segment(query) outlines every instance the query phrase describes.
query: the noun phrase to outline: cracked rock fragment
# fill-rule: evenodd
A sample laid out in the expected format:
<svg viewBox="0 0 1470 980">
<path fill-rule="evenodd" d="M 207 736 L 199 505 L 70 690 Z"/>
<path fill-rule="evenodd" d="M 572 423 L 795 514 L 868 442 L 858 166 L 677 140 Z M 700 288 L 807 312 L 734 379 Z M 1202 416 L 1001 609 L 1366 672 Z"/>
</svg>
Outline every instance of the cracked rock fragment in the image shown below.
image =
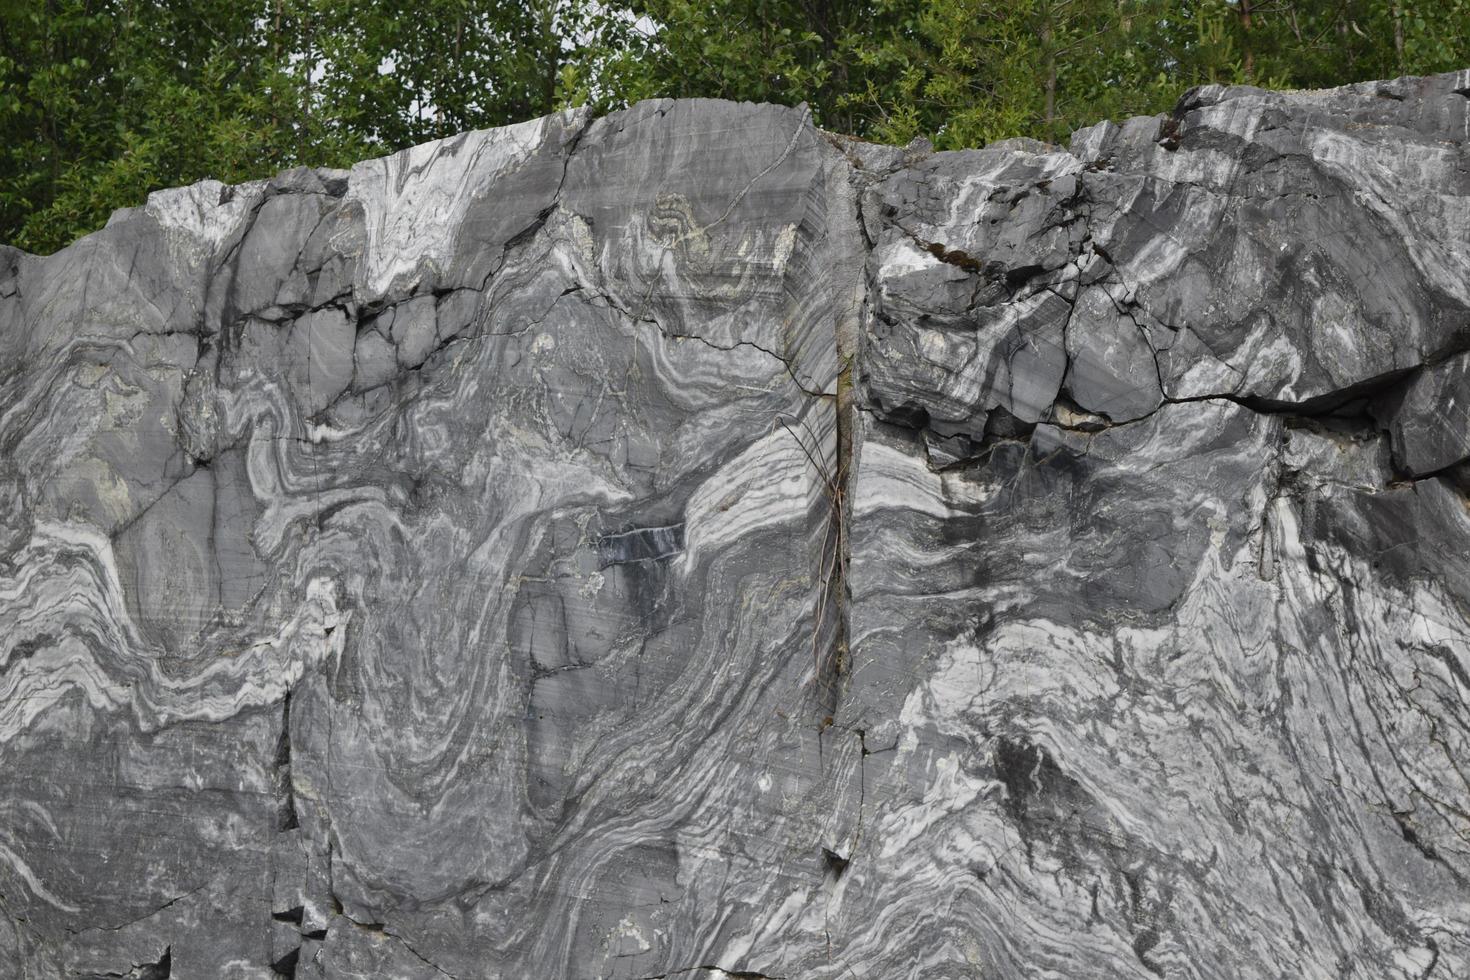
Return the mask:
<svg viewBox="0 0 1470 980">
<path fill-rule="evenodd" d="M 1470 354 L 1463 353 L 1424 368 L 1405 384 L 1390 392 L 1378 410 L 1389 429 L 1395 460 L 1404 472 L 1416 476 L 1438 472 L 1470 458 Z"/>
</svg>

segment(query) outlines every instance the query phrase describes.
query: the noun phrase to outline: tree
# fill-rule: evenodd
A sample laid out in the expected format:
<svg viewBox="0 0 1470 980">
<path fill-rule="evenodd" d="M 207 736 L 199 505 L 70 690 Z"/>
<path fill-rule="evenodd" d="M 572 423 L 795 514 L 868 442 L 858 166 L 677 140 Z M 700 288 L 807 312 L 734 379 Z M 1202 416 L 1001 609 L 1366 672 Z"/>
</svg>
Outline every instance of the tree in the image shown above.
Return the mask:
<svg viewBox="0 0 1470 980">
<path fill-rule="evenodd" d="M 295 161 L 299 142 L 290 137 L 298 108 L 297 81 L 277 36 L 257 28 L 264 12 L 247 4 L 169 1 L 148 3 L 113 0 L 47 0 L 43 2 L 11 2 L 0 10 L 0 213 L 7 242 L 43 252 L 65 243 L 80 230 L 97 226 L 117 206 L 139 203 L 148 190 L 207 174 L 237 181 Z"/>
<path fill-rule="evenodd" d="M 579 55 L 581 0 L 540 0 L 527 4 L 469 0 L 4 0 L 0 13 L 0 240 L 34 251 L 47 252 L 102 224 L 114 208 L 141 203 L 149 191 L 209 177 L 236 183 L 298 165 L 340 166 L 439 136 L 541 116 L 561 104 L 563 69 Z"/>
<path fill-rule="evenodd" d="M 451 133 L 520 121 L 585 101 L 604 111 L 644 98 L 700 96 L 809 105 L 819 126 L 863 137 L 901 143 L 924 134 L 942 148 L 966 147 L 1018 135 L 1058 141 L 1079 124 L 1165 110 L 1191 85 L 1210 82 L 1309 87 L 1470 67 L 1470 0 L 626 0 L 417 0 L 0 0 L 0 241 L 44 253 L 101 224 L 114 208 L 140 203 L 150 190 L 210 177 L 234 183 L 300 164 L 337 166 Z"/>
<path fill-rule="evenodd" d="M 621 24 L 623 29 L 610 40 L 600 38 L 601 55 L 597 64 L 601 104 L 610 106 L 655 97 L 709 97 L 758 102 L 808 103 L 819 125 L 837 131 L 865 136 L 881 109 L 854 96 L 881 82 L 872 76 L 883 68 L 871 55 L 911 27 L 913 3 L 861 0 L 637 0 L 600 24 Z"/>
</svg>

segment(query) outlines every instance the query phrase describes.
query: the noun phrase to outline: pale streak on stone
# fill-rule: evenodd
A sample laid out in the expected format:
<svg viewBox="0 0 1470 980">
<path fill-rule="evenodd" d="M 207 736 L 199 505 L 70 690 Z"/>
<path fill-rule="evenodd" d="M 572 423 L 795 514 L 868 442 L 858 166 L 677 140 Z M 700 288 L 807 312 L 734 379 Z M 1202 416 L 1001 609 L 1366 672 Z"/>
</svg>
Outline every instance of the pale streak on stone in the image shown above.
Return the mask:
<svg viewBox="0 0 1470 980">
<path fill-rule="evenodd" d="M 778 425 L 726 464 L 692 494 L 684 512 L 686 549 L 682 564 L 687 571 L 700 562 L 709 550 L 729 547 L 747 535 L 786 524 L 798 524 L 804 520 L 813 502 L 823 494 L 825 474 L 818 472 L 792 432 L 809 441 L 809 451 L 825 449 L 822 444 L 811 445 L 807 431 L 794 419 L 791 432 Z M 827 450 L 817 457 L 819 461 L 830 452 L 831 427 L 821 434 Z"/>
<path fill-rule="evenodd" d="M 80 912 L 80 907 L 67 903 L 45 887 L 25 861 L 9 848 L 0 843 L 0 861 L 7 865 L 26 885 L 34 894 L 49 904 L 65 912 Z"/>
<path fill-rule="evenodd" d="M 878 274 L 880 281 L 899 277 L 911 273 L 935 267 L 939 264 L 939 260 L 929 253 L 920 249 L 911 239 L 903 238 L 894 241 L 879 251 Z"/>
<path fill-rule="evenodd" d="M 415 275 L 421 263 L 442 268 L 450 262 L 466 209 L 493 184 L 497 177 L 528 159 L 544 139 L 551 116 L 493 130 L 483 130 L 414 146 L 391 156 L 356 164 L 351 170 L 347 200 L 362 205 L 368 237 L 363 284 L 368 297 L 386 294 L 397 278 Z"/>
<path fill-rule="evenodd" d="M 228 237 L 237 230 L 244 219 L 263 197 L 266 181 L 255 181 L 230 187 L 216 180 L 207 179 L 185 187 L 160 190 L 149 193 L 143 209 L 169 233 L 171 242 L 182 245 L 182 255 L 191 255 L 196 258 L 214 254 Z M 228 190 L 230 199 L 222 201 L 222 194 Z"/>
<path fill-rule="evenodd" d="M 1309 151 L 1328 171 L 1356 189 L 1355 203 L 1370 209 L 1404 239 L 1421 245 L 1408 255 L 1425 278 L 1463 303 L 1470 303 L 1470 219 L 1462 196 L 1442 192 L 1442 188 L 1453 181 L 1464 156 L 1449 146 L 1417 144 L 1386 147 L 1348 138 L 1344 133 L 1314 131 Z M 1426 228 L 1390 204 L 1407 183 L 1415 189 L 1418 199 L 1435 202 L 1434 224 Z"/>
<path fill-rule="evenodd" d="M 109 647 L 100 659 L 90 646 L 75 635 L 37 651 L 5 672 L 3 696 L 0 700 L 0 743 L 16 738 L 71 690 L 80 690 L 95 711 L 133 707 L 145 733 L 186 719 L 221 721 L 251 707 L 274 702 L 309 668 L 340 654 L 344 635 L 334 632 L 350 618 L 337 611 L 332 583 L 318 577 L 307 583 L 304 604 L 273 636 L 264 637 L 178 681 L 161 674 L 152 659 L 157 652 L 143 639 L 127 611 L 108 539 L 72 525 L 41 525 L 30 547 L 34 556 L 27 576 L 8 589 L 0 579 L 0 621 L 8 625 L 7 660 L 15 643 L 40 631 L 43 621 L 59 621 L 74 625 L 94 617 L 110 628 L 98 640 Z M 84 577 L 57 594 L 62 600 L 34 610 L 17 608 L 22 596 L 42 591 L 46 585 L 31 579 L 46 567 L 37 559 L 60 546 L 84 549 L 101 573 L 101 578 Z M 205 693 L 206 687 L 219 680 L 234 681 L 235 692 L 216 696 Z"/>
<path fill-rule="evenodd" d="M 972 483 L 960 475 L 932 472 L 920 459 L 880 443 L 870 443 L 864 446 L 857 484 L 859 489 L 853 500 L 854 516 L 871 516 L 886 511 L 912 511 L 936 518 L 944 518 L 964 514 L 967 508 L 984 502 L 992 494 L 990 488 Z"/>
<path fill-rule="evenodd" d="M 1049 179 L 1078 174 L 1082 168 L 1080 161 L 1068 152 L 1037 153 L 1008 147 L 1006 152 L 981 151 L 973 154 L 972 158 L 978 165 L 971 174 L 962 179 L 954 190 L 945 225 L 963 224 L 969 215 L 982 211 L 989 197 L 1005 183 L 1005 173 L 1019 160 L 1033 165 Z"/>
</svg>

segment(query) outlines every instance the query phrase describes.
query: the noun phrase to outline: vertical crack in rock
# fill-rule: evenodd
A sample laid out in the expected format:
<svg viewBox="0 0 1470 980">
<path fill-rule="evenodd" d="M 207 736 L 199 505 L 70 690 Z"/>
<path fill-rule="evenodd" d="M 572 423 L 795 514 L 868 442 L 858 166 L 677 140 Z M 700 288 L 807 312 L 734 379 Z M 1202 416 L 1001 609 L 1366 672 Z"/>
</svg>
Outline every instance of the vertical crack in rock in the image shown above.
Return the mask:
<svg viewBox="0 0 1470 980">
<path fill-rule="evenodd" d="M 291 692 L 288 688 L 282 700 L 281 715 L 281 730 L 275 753 L 275 770 L 276 790 L 279 801 L 277 827 L 282 832 L 297 829 L 300 825 L 295 803 L 291 766 Z"/>
<path fill-rule="evenodd" d="M 850 489 L 854 467 L 854 417 L 855 407 L 853 375 L 857 354 L 853 341 L 844 328 L 847 321 L 839 320 L 835 333 L 838 367 L 834 404 L 836 420 L 833 519 L 836 526 L 832 572 L 835 583 L 830 591 L 834 605 L 831 667 L 833 692 L 829 709 L 835 714 L 843 676 L 850 670 L 849 625 L 850 594 L 848 573 L 850 557 L 849 529 L 853 520 Z"/>
<path fill-rule="evenodd" d="M 1424 203 L 1447 185 L 1459 208 L 1467 191 L 1462 139 L 1470 118 L 1443 77 L 1403 82 L 1416 96 L 1388 105 L 1359 87 L 1311 95 L 1268 95 L 1213 88 L 1190 94 L 1170 117 L 1080 131 L 1067 151 L 1020 141 L 892 169 L 869 197 L 875 312 L 864 352 L 863 463 L 854 496 L 855 663 L 880 665 L 847 692 L 853 725 L 896 739 L 928 785 L 885 804 L 888 882 L 946 873 L 940 840 L 986 855 L 980 894 L 949 893 L 973 908 L 976 930 L 1002 949 L 1015 937 L 987 918 L 1068 936 L 1041 946 L 1064 973 L 1089 956 L 1125 955 L 1153 975 L 1206 975 L 1181 894 L 1233 916 L 1243 887 L 1291 909 L 1279 943 L 1353 977 L 1444 968 L 1445 945 L 1433 922 L 1443 894 L 1463 892 L 1463 863 L 1436 860 L 1463 838 L 1466 782 L 1438 738 L 1463 724 L 1456 694 L 1428 709 L 1420 684 L 1459 689 L 1433 650 L 1449 638 L 1457 665 L 1467 658 L 1463 589 L 1437 577 L 1463 565 L 1437 538 L 1465 540 L 1465 451 L 1429 402 L 1452 413 L 1469 319 L 1459 225 Z M 1292 811 L 1322 831 L 1340 859 L 1324 876 L 1301 872 L 1303 854 L 1261 870 L 1233 839 L 1283 824 Z M 1378 155 L 1378 127 L 1412 130 L 1435 175 L 1427 183 L 1389 169 L 1365 185 L 1358 167 Z M 1202 854 L 1156 815 L 1177 805 L 1181 794 L 1214 817 L 1180 821 L 1217 842 Z M 1380 940 L 1372 949 L 1311 939 L 1322 923 L 1356 918 Z M 1430 800 L 1458 799 L 1428 854 L 1419 845 Z M 1272 976 L 1277 954 L 1235 951 L 1230 975 Z M 1007 952 L 975 953 L 997 975 L 1027 975 L 1032 964 Z M 1227 757 L 1149 729 L 1168 725 L 1232 746 Z M 1070 886 L 1086 889 L 1088 932 L 1070 917 Z M 883 955 L 827 921 L 840 946 Z M 894 833 L 926 854 L 912 863 L 898 856 Z M 1383 625 L 1413 621 L 1428 631 L 1411 639 Z M 1325 698 L 1345 708 L 1313 716 L 1306 703 Z M 930 921 L 917 888 L 908 923 Z M 922 837 L 899 831 L 898 812 L 925 828 Z M 865 873 L 878 875 L 882 854 L 863 855 Z M 915 686 L 893 679 L 911 670 L 931 678 Z M 1203 829 L 1218 818 L 1233 829 L 1223 838 Z M 1332 243 L 1358 226 L 1350 253 Z M 870 913 L 895 905 L 870 891 Z M 1233 693 L 1195 696 L 1224 682 Z M 1380 801 L 1362 818 L 1357 799 Z"/>
</svg>

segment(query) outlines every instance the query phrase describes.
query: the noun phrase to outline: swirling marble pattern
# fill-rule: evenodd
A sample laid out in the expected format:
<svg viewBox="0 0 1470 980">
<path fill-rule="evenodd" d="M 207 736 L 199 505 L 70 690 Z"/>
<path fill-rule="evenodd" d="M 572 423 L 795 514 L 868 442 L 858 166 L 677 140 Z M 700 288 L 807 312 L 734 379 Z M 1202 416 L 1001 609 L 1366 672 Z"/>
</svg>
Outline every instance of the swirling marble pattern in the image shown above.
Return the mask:
<svg viewBox="0 0 1470 980">
<path fill-rule="evenodd" d="M 254 184 L 165 190 L 54 257 L 0 251 L 0 956 L 14 977 L 631 978 L 686 977 L 1458 977 L 1470 972 L 1470 448 L 1464 411 L 1470 338 L 1470 73 L 1306 93 L 1200 88 L 1168 115 L 1081 130 L 1066 149 L 1017 140 L 964 154 L 870 146 L 816 130 L 803 108 L 655 101 L 597 120 L 579 111 L 426 145 L 343 171 L 294 171 Z"/>
</svg>

